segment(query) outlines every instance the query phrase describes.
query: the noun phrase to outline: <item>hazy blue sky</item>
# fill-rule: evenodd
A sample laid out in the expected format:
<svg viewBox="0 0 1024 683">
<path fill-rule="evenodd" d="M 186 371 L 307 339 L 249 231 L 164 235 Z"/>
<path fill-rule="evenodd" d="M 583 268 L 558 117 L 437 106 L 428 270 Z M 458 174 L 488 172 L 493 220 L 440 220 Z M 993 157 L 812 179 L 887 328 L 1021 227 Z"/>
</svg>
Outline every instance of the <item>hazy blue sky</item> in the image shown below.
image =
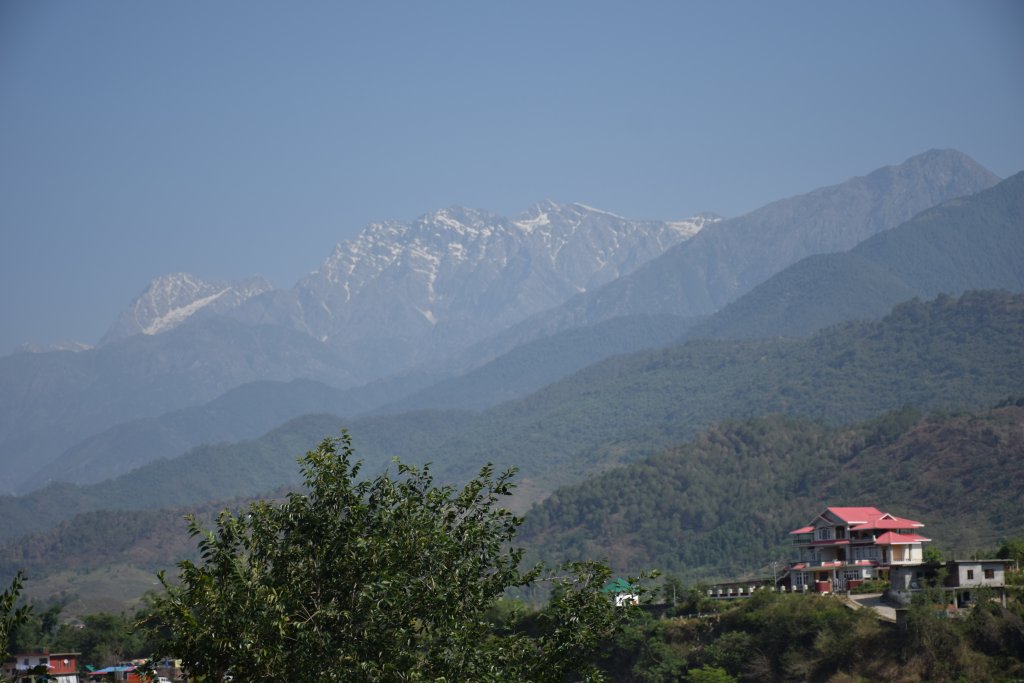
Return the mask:
<svg viewBox="0 0 1024 683">
<path fill-rule="evenodd" d="M 0 0 L 0 354 L 23 342 L 96 341 L 122 309 L 157 275 L 182 270 L 210 279 L 233 279 L 260 272 L 285 287 L 318 266 L 335 244 L 376 219 L 407 219 L 455 203 L 512 215 L 543 198 L 578 201 L 636 218 L 676 218 L 707 210 L 733 217 L 778 198 L 833 184 L 934 147 L 960 149 L 1002 177 L 1024 169 L 1024 2 L 915 2 L 393 2 L 177 1 L 173 2 Z"/>
</svg>

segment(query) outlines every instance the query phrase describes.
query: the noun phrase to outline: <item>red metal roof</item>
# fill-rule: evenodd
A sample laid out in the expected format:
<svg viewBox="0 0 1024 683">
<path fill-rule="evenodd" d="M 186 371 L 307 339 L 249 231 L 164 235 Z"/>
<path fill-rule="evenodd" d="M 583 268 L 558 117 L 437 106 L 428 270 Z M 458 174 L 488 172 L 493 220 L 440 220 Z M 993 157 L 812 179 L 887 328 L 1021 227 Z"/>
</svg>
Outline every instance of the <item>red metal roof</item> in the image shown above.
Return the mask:
<svg viewBox="0 0 1024 683">
<path fill-rule="evenodd" d="M 895 517 L 890 515 L 886 515 L 881 518 L 862 524 L 851 527 L 852 530 L 884 530 L 911 529 L 923 527 L 922 523 L 907 519 Z"/>
<path fill-rule="evenodd" d="M 930 542 L 931 539 L 915 534 L 900 534 L 892 531 L 888 531 L 877 538 L 874 542 L 879 545 L 910 544 L 920 542 Z"/>
<path fill-rule="evenodd" d="M 897 517 L 889 513 L 885 513 L 874 507 L 828 507 L 817 519 L 823 518 L 825 514 L 830 513 L 849 525 L 852 530 L 904 530 L 924 527 L 923 523 L 908 519 Z M 792 535 L 812 533 L 815 529 L 814 524 L 788 532 Z"/>
<path fill-rule="evenodd" d="M 879 518 L 886 514 L 874 507 L 829 507 L 825 512 L 830 512 L 849 524 L 862 523 L 866 523 Z"/>
</svg>

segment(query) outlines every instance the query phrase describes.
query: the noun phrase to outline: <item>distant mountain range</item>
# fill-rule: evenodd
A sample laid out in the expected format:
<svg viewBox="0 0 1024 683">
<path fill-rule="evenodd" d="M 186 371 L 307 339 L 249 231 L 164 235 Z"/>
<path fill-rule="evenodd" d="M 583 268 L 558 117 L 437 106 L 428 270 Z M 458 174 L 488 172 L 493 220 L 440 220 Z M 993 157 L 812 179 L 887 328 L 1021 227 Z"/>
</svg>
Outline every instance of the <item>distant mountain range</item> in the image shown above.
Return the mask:
<svg viewBox="0 0 1024 683">
<path fill-rule="evenodd" d="M 254 422 L 229 417 L 219 421 L 196 409 L 233 389 L 232 405 L 270 404 L 357 414 L 376 409 L 388 412 L 436 406 L 480 408 L 523 395 L 605 356 L 663 345 L 685 333 L 693 313 L 706 313 L 806 255 L 848 247 L 932 205 L 990 186 L 997 179 L 958 151 L 932 151 L 861 178 L 776 203 L 734 220 L 701 215 L 686 221 L 633 221 L 577 204 L 541 203 L 513 220 L 463 208 L 438 211 L 409 224 L 385 223 L 368 226 L 354 241 L 341 243 L 318 270 L 289 290 L 272 290 L 261 278 L 239 283 L 206 282 L 182 273 L 160 278 L 121 315 L 98 349 L 71 353 L 18 354 L 0 359 L 0 490 L 26 490 L 60 478 L 89 482 L 214 439 L 251 439 Z M 268 399 L 293 379 L 311 380 L 349 391 L 329 399 L 320 390 L 306 400 Z M 253 409 L 267 419 L 288 419 L 296 412 Z M 245 383 L 273 381 L 279 389 L 254 384 L 249 400 Z M 514 350 L 490 369 L 479 366 Z M 454 377 L 480 367 L 462 381 Z M 539 344 L 515 350 L 525 340 Z"/>
<path fill-rule="evenodd" d="M 380 412 L 434 408 L 475 409 L 523 396 L 598 359 L 586 350 L 598 348 L 618 332 L 652 348 L 670 343 L 647 336 L 646 326 L 657 320 L 661 329 L 675 331 L 677 341 L 687 338 L 753 339 L 767 337 L 801 337 L 846 320 L 877 318 L 900 302 L 916 297 L 929 299 L 941 294 L 957 295 L 972 289 L 1001 289 L 1024 292 L 1024 173 L 1020 173 L 985 191 L 939 205 L 890 230 L 874 235 L 847 252 L 810 256 L 785 269 L 714 314 L 703 318 L 624 316 L 590 326 L 576 328 L 528 342 L 466 374 L 433 384 L 399 401 L 376 409 Z"/>
<path fill-rule="evenodd" d="M 48 527 L 79 512 L 104 508 L 145 509 L 201 503 L 212 499 L 254 495 L 299 481 L 294 457 L 346 426 L 354 433 L 357 453 L 371 473 L 387 466 L 395 454 L 410 462 L 433 462 L 438 480 L 456 482 L 467 478 L 486 462 L 521 468 L 519 504 L 522 508 L 547 496 L 556 487 L 581 481 L 615 465 L 629 462 L 683 442 L 710 425 L 726 419 L 781 413 L 839 424 L 870 418 L 905 405 L 954 410 L 989 405 L 1020 392 L 1024 377 L 1024 294 L 973 292 L 957 298 L 943 296 L 931 302 L 902 303 L 881 321 L 847 323 L 821 331 L 807 340 L 701 341 L 606 359 L 522 399 L 503 403 L 481 413 L 462 411 L 426 411 L 349 419 L 331 415 L 304 415 L 254 441 L 197 447 L 177 459 L 153 462 L 114 479 L 90 486 L 52 485 L 22 497 L 0 497 L 1 539 Z"/>
<path fill-rule="evenodd" d="M 987 190 L 942 204 L 919 214 L 897 228 L 877 234 L 845 252 L 809 257 L 786 269 L 691 329 L 689 335 L 725 338 L 751 338 L 777 336 L 802 336 L 843 320 L 875 318 L 899 302 L 915 297 L 932 298 L 940 294 L 958 294 L 966 290 L 998 288 L 1024 292 L 1024 171 Z"/>
<path fill-rule="evenodd" d="M 279 496 L 300 482 L 295 457 L 347 427 L 368 475 L 390 466 L 395 455 L 410 463 L 430 462 L 438 482 L 462 482 L 487 462 L 520 468 L 512 507 L 528 514 L 521 538 L 534 556 L 554 560 L 605 557 L 621 572 L 660 567 L 692 579 L 748 574 L 783 552 L 784 533 L 825 504 L 876 505 L 925 521 L 943 549 L 962 553 L 1024 532 L 1020 506 L 1024 370 L 1024 172 L 1002 182 L 961 153 L 936 150 L 847 182 L 774 203 L 737 219 L 700 216 L 684 221 L 633 221 L 578 204 L 543 202 L 513 220 L 459 207 L 431 213 L 411 223 L 377 223 L 337 247 L 321 267 L 290 289 L 276 291 L 261 277 L 235 283 L 206 281 L 181 273 L 158 277 L 114 323 L 98 347 L 18 353 L 0 359 L 0 487 L 22 494 L 0 496 L 0 582 L 19 567 L 30 567 L 33 595 L 73 602 L 77 611 L 124 608 L 123 600 L 153 587 L 150 573 L 195 550 L 177 519 L 190 509 L 206 516 L 255 496 Z"/>
<path fill-rule="evenodd" d="M 706 214 L 682 221 L 635 221 L 583 205 L 543 201 L 514 220 L 459 206 L 437 211 L 409 223 L 389 222 L 368 225 L 353 240 L 341 242 L 319 268 L 288 290 L 274 290 L 261 277 L 239 284 L 205 282 L 183 272 L 158 278 L 119 319 L 103 340 L 112 341 L 133 334 L 159 334 L 195 317 L 223 314 L 250 325 L 276 325 L 304 333 L 337 351 L 357 379 L 369 381 L 458 350 L 528 316 L 564 302 L 568 297 L 618 278 L 720 219 Z"/>
<path fill-rule="evenodd" d="M 430 214 L 410 224 L 388 223 L 369 225 L 354 241 L 339 244 L 323 266 L 289 291 L 272 290 L 262 278 L 238 283 L 207 282 L 183 273 L 159 277 L 115 322 L 99 348 L 75 353 L 16 354 L 0 359 L 0 491 L 23 489 L 65 474 L 40 470 L 71 448 L 119 424 L 197 406 L 247 382 L 311 379 L 342 388 L 378 381 L 444 349 L 453 350 L 584 289 L 625 273 L 719 219 L 704 216 L 682 221 L 632 221 L 581 205 L 544 202 L 514 221 L 467 209 L 450 209 Z M 116 456 L 124 464 L 135 461 Z M 231 432 L 235 439 L 247 433 Z"/>
<path fill-rule="evenodd" d="M 566 329 L 589 325 L 621 315 L 656 314 L 691 317 L 713 313 L 780 271 L 808 256 L 847 250 L 871 236 L 901 224 L 922 211 L 949 200 L 979 192 L 997 183 L 1000 179 L 963 154 L 953 150 L 933 150 L 914 157 L 897 166 L 884 167 L 864 176 L 798 196 L 778 201 L 743 216 L 718 223 L 624 277 L 577 295 L 562 305 L 535 315 L 463 353 L 464 363 L 483 363 L 525 342 Z"/>
<path fill-rule="evenodd" d="M 247 326 L 220 315 L 193 321 L 157 335 L 134 335 L 93 350 L 77 352 L 21 353 L 0 358 L 0 462 L 3 466 L 0 491 L 27 487 L 25 479 L 52 462 L 67 449 L 118 424 L 140 418 L 151 417 L 207 402 L 242 384 L 259 380 L 286 381 L 297 378 L 312 378 L 334 385 L 351 381 L 334 352 L 304 334 L 276 326 Z"/>
<path fill-rule="evenodd" d="M 75 601 L 78 610 L 105 608 L 151 587 L 151 572 L 194 550 L 174 520 L 190 509 L 206 515 L 254 496 L 279 496 L 300 481 L 295 457 L 346 427 L 369 474 L 389 466 L 395 455 L 410 463 L 430 462 L 438 482 L 461 482 L 487 462 L 520 468 L 513 508 L 529 513 L 522 537 L 535 556 L 552 560 L 605 556 L 623 573 L 656 566 L 694 579 L 748 573 L 781 551 L 780 536 L 823 504 L 878 504 L 927 521 L 945 549 L 960 552 L 996 542 L 996 535 L 1024 535 L 1018 507 L 1024 368 L 1024 173 L 1000 181 L 958 151 L 933 151 L 880 171 L 726 220 L 707 215 L 680 222 L 632 221 L 581 205 L 544 202 L 513 220 L 465 209 L 440 210 L 408 224 L 377 223 L 337 248 L 318 270 L 288 290 L 275 290 L 261 277 L 235 283 L 206 281 L 181 273 L 160 277 L 119 317 L 97 348 L 14 354 L 0 359 L 0 484 L 24 495 L 0 496 L 0 578 L 22 565 L 32 568 L 39 593 Z M 970 509 L 954 519 L 938 515 L 952 498 Z M 111 549 L 110 561 L 96 556 L 94 547 Z"/>
</svg>

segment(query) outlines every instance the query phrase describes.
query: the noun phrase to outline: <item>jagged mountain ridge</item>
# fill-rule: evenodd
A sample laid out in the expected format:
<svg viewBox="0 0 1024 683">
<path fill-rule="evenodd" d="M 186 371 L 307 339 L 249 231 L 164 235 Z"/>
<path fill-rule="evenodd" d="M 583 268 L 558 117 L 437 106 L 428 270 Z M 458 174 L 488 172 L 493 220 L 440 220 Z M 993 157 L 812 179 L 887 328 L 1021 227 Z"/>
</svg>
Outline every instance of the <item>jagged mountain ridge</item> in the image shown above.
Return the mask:
<svg viewBox="0 0 1024 683">
<path fill-rule="evenodd" d="M 453 207 L 426 214 L 409 223 L 391 221 L 369 224 L 354 239 L 339 242 L 323 264 L 288 290 L 274 290 L 262 277 L 235 284 L 205 281 L 184 272 L 158 277 L 118 320 L 104 339 L 105 344 L 133 334 L 155 334 L 169 330 L 197 315 L 224 314 L 246 324 L 280 325 L 299 331 L 348 354 L 366 381 L 404 369 L 416 362 L 454 351 L 538 312 L 560 304 L 573 295 L 604 284 L 631 271 L 720 219 L 709 214 L 678 221 L 636 221 L 580 204 L 559 204 L 546 199 L 512 220 L 482 210 Z"/>
<path fill-rule="evenodd" d="M 681 221 L 635 221 L 583 205 L 543 201 L 513 220 L 482 211 L 458 207 L 432 212 L 408 224 L 392 221 L 368 225 L 355 239 L 339 243 L 324 263 L 290 290 L 256 298 L 231 313 L 243 321 L 290 325 L 361 360 L 356 365 L 374 369 L 378 376 L 459 349 L 542 310 L 558 305 L 577 293 L 599 286 L 631 271 L 719 219 L 708 214 Z"/>
<path fill-rule="evenodd" d="M 887 166 L 860 177 L 772 203 L 740 217 L 723 220 L 617 280 L 573 297 L 562 305 L 537 314 L 478 344 L 461 358 L 463 369 L 481 364 L 525 342 L 560 331 L 593 324 L 625 314 L 673 315 L 689 317 L 711 314 L 785 268 L 808 256 L 848 250 L 867 238 L 903 223 L 919 212 L 944 202 L 979 192 L 996 184 L 1000 179 L 966 155 L 956 150 L 930 150 L 894 166 Z"/>
</svg>

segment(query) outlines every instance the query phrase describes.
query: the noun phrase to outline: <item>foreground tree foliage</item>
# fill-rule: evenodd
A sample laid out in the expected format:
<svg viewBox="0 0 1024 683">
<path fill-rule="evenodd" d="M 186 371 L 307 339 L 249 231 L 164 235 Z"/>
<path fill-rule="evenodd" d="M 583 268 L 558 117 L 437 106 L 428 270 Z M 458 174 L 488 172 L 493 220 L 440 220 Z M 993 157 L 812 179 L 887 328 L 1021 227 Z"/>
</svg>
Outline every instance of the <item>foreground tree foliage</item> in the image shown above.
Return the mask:
<svg viewBox="0 0 1024 683">
<path fill-rule="evenodd" d="M 19 626 L 27 621 L 30 613 L 30 606 L 15 607 L 22 589 L 24 578 L 22 573 L 18 572 L 7 589 L 0 593 L 0 662 L 5 661 L 9 653 L 8 646 L 11 635 Z"/>
<path fill-rule="evenodd" d="M 327 440 L 300 460 L 307 490 L 280 503 L 259 501 L 238 515 L 222 512 L 212 532 L 190 520 L 190 532 L 199 538 L 200 561 L 182 561 L 178 586 L 163 578 L 165 592 L 155 600 L 150 626 L 166 634 L 163 654 L 182 658 L 191 679 L 220 682 L 228 674 L 243 681 L 536 681 L 599 680 L 600 675 L 589 663 L 599 643 L 614 633 L 621 615 L 601 591 L 609 571 L 598 564 L 575 564 L 556 578 L 551 601 L 538 620 L 536 633 L 497 633 L 485 615 L 509 587 L 527 587 L 541 579 L 541 569 L 519 570 L 522 551 L 509 546 L 521 521 L 497 502 L 511 491 L 512 470 L 496 476 L 488 465 L 461 490 L 435 485 L 429 471 L 398 464 L 398 474 L 360 480 L 349 435 Z"/>
<path fill-rule="evenodd" d="M 1010 598 L 1006 608 L 981 591 L 976 592 L 976 607 L 955 617 L 948 616 L 944 603 L 947 597 L 941 591 L 921 593 L 908 610 L 906 629 L 879 620 L 870 609 L 852 610 L 839 598 L 813 594 L 801 595 L 761 591 L 748 599 L 698 604 L 692 595 L 659 618 L 634 610 L 630 624 L 612 639 L 602 652 L 601 663 L 613 683 L 674 683 L 685 682 L 746 683 L 847 683 L 873 681 L 904 683 L 1008 682 L 1024 680 L 1024 595 Z"/>
</svg>

